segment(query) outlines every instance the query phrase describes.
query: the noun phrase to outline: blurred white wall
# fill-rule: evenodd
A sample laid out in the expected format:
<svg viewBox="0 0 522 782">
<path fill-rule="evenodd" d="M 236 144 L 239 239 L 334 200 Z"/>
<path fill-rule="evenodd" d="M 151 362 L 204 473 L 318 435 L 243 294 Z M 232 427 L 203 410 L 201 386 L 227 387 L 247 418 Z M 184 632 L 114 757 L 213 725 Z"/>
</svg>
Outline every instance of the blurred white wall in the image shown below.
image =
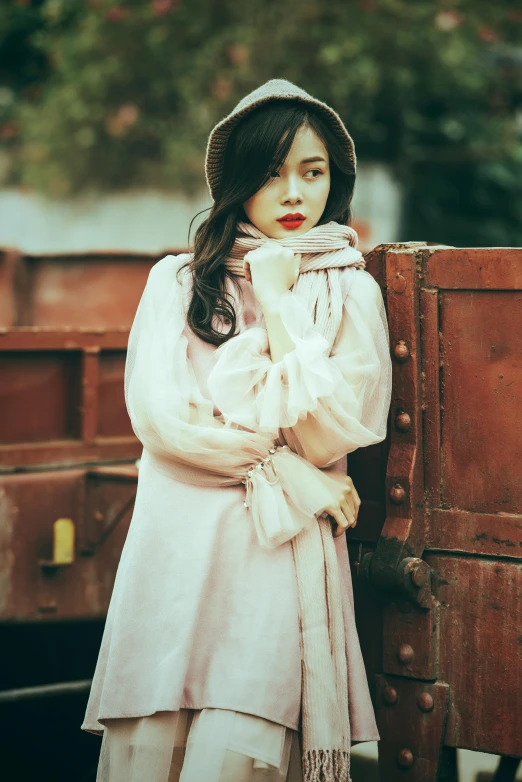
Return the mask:
<svg viewBox="0 0 522 782">
<path fill-rule="evenodd" d="M 0 247 L 15 247 L 28 253 L 82 252 L 96 250 L 123 250 L 158 253 L 168 248 L 183 248 L 187 246 L 190 221 L 200 211 L 210 206 L 211 201 L 206 191 L 196 198 L 188 199 L 184 195 L 158 191 L 131 191 L 116 195 L 72 198 L 66 201 L 51 201 L 37 194 L 15 189 L 0 189 Z M 360 234 L 360 249 L 364 251 L 378 244 L 397 240 L 400 215 L 400 192 L 384 165 L 361 165 L 359 167 L 353 206 L 354 218 Z M 205 212 L 193 222 L 191 238 L 200 222 L 207 216 Z"/>
</svg>

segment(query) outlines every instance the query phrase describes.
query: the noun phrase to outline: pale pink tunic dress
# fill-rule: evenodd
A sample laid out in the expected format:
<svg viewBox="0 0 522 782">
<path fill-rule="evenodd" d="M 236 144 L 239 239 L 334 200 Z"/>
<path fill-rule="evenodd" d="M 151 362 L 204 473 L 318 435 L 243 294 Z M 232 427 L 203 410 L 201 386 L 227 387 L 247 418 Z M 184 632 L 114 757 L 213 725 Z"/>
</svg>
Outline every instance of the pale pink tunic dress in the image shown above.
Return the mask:
<svg viewBox="0 0 522 782">
<path fill-rule="evenodd" d="M 284 729 L 298 730 L 301 700 L 301 666 L 296 581 L 290 541 L 270 551 L 260 547 L 245 500 L 243 486 L 203 487 L 181 483 L 155 470 L 145 449 L 141 460 L 134 513 L 121 557 L 86 714 L 82 729 L 100 733 L 113 720 L 190 709 L 220 709 L 257 716 L 274 724 L 276 744 L 288 755 L 290 743 Z M 379 739 L 355 623 L 351 577 L 345 536 L 334 537 L 340 567 L 347 656 L 351 731 L 353 743 Z M 206 380 L 214 364 L 215 347 L 202 341 L 186 327 L 190 360 L 202 394 L 211 399 Z M 236 302 L 239 331 L 264 324 L 263 315 L 249 283 L 239 277 L 243 295 Z M 346 473 L 346 456 L 335 464 L 335 469 Z"/>
</svg>

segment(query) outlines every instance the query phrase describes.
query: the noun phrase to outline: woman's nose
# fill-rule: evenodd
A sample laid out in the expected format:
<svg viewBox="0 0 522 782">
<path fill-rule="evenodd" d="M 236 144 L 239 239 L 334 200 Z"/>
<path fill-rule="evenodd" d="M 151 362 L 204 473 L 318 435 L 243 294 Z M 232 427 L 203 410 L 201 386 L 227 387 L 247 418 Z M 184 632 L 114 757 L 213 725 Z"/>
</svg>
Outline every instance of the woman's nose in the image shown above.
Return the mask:
<svg viewBox="0 0 522 782">
<path fill-rule="evenodd" d="M 292 202 L 301 201 L 302 195 L 299 180 L 297 177 L 289 177 L 286 183 L 286 187 L 284 195 L 284 202 Z"/>
</svg>

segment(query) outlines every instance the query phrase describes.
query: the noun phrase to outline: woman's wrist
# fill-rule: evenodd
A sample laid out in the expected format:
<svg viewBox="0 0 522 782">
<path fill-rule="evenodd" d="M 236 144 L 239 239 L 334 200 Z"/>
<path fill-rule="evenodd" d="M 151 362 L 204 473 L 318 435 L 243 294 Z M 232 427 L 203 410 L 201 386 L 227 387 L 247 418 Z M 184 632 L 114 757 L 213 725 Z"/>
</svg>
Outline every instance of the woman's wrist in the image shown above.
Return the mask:
<svg viewBox="0 0 522 782">
<path fill-rule="evenodd" d="M 286 292 L 271 291 L 257 298 L 265 315 L 279 315 L 280 313 L 282 299 Z"/>
<path fill-rule="evenodd" d="M 265 299 L 261 302 L 270 350 L 271 358 L 274 363 L 279 362 L 287 353 L 292 352 L 295 348 L 295 344 L 288 333 L 281 318 L 281 302 L 284 295 L 275 294 Z"/>
</svg>

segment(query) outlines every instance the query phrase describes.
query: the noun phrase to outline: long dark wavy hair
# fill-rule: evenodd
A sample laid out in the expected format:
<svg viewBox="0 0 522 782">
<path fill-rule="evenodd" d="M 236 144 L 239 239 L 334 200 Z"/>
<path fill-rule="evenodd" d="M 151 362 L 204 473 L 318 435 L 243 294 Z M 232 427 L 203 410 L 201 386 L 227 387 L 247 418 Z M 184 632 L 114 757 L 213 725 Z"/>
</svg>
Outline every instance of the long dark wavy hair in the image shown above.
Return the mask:
<svg viewBox="0 0 522 782">
<path fill-rule="evenodd" d="M 351 217 L 351 204 L 355 181 L 355 171 L 353 163 L 326 121 L 312 108 L 294 99 L 282 100 L 278 99 L 267 103 L 253 110 L 234 127 L 225 149 L 223 174 L 218 193 L 208 216 L 197 229 L 191 259 L 180 268 L 188 267 L 192 274 L 192 293 L 186 319 L 192 331 L 209 344 L 220 345 L 236 334 L 236 314 L 231 296 L 226 287 L 226 277 L 230 278 L 240 294 L 240 287 L 235 276 L 226 268 L 225 263 L 236 237 L 236 226 L 239 221 L 249 222 L 242 205 L 267 183 L 271 172 L 279 169 L 287 157 L 298 129 L 308 125 L 321 139 L 329 154 L 331 185 L 326 205 L 318 224 L 334 221 L 347 226 Z M 229 331 L 217 331 L 215 317 L 224 325 L 230 325 Z"/>
</svg>

